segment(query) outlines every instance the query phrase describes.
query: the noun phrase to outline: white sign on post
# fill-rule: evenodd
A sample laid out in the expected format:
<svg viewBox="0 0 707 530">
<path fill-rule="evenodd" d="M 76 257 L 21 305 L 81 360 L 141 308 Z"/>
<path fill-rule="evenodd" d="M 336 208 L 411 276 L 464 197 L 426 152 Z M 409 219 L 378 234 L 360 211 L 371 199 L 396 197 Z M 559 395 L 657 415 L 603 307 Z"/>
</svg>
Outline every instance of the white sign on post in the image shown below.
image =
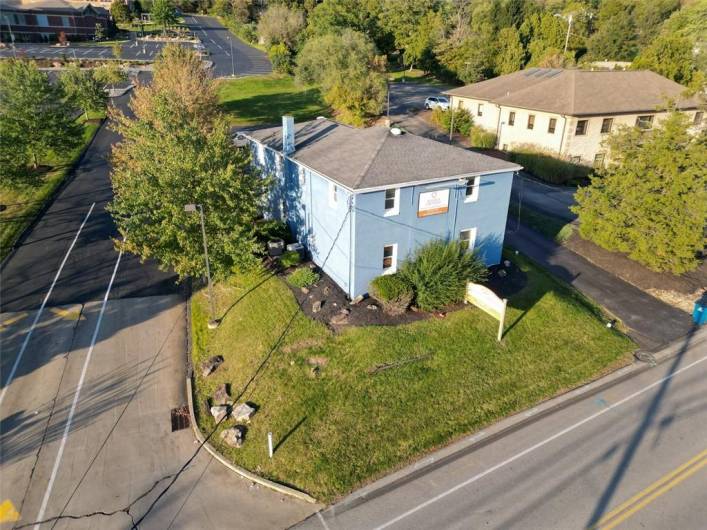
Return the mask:
<svg viewBox="0 0 707 530">
<path fill-rule="evenodd" d="M 499 326 L 497 340 L 500 341 L 502 337 L 507 303 L 507 299 L 502 299 L 488 288 L 482 285 L 468 282 L 465 298 L 465 302 L 472 303 L 490 315 L 499 320 Z"/>
<path fill-rule="evenodd" d="M 423 217 L 448 212 L 449 196 L 449 188 L 442 189 L 420 193 L 419 198 L 418 217 Z"/>
</svg>

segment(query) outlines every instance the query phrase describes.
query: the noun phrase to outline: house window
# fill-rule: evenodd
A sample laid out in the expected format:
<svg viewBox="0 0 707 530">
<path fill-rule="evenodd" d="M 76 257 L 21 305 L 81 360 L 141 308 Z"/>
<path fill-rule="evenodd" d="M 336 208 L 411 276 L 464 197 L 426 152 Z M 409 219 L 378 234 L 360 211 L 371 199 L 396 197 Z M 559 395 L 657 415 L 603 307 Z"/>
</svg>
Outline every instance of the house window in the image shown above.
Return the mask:
<svg viewBox="0 0 707 530">
<path fill-rule="evenodd" d="M 638 116 L 636 119 L 636 127 L 641 128 L 639 129 L 647 130 L 652 128 L 653 119 L 653 115 L 646 115 L 642 116 Z"/>
<path fill-rule="evenodd" d="M 596 152 L 593 163 L 593 167 L 596 169 L 600 169 L 604 167 L 605 155 L 605 153 L 601 152 L 597 153 Z"/>
<path fill-rule="evenodd" d="M 527 129 L 532 130 L 534 127 L 535 115 L 530 114 L 528 117 L 527 125 Z"/>
<path fill-rule="evenodd" d="M 465 202 L 474 202 L 478 200 L 479 192 L 480 180 L 480 176 L 475 176 L 477 177 L 468 178 L 466 182 L 465 193 Z"/>
<path fill-rule="evenodd" d="M 503 151 L 507 151 L 508 149 L 508 144 L 503 143 L 502 149 Z"/>
<path fill-rule="evenodd" d="M 585 135 L 587 130 L 587 126 L 588 120 L 578 120 L 576 126 L 575 135 L 578 136 Z"/>
<path fill-rule="evenodd" d="M 331 182 L 329 182 L 329 187 L 328 191 L 329 199 L 329 206 L 333 208 L 335 208 L 337 204 L 338 200 L 337 193 L 338 195 L 338 186 Z"/>
<path fill-rule="evenodd" d="M 383 246 L 383 274 L 391 274 L 396 272 L 397 262 L 397 244 L 391 244 Z"/>
<path fill-rule="evenodd" d="M 461 245 L 466 251 L 473 251 L 475 243 L 476 235 L 476 228 L 469 228 L 471 229 L 460 230 L 459 237 Z"/>
<path fill-rule="evenodd" d="M 571 156 L 569 159 L 570 162 L 576 164 L 580 164 L 581 162 L 581 156 Z"/>
<path fill-rule="evenodd" d="M 388 216 L 399 215 L 399 195 L 400 191 L 399 188 L 393 188 L 385 190 L 384 209 L 384 215 Z"/>
<path fill-rule="evenodd" d="M 702 123 L 703 118 L 704 114 L 702 111 L 699 111 L 695 113 L 693 121 L 693 126 L 700 126 Z"/>
<path fill-rule="evenodd" d="M 477 107 L 477 116 L 481 117 L 482 115 L 483 117 L 483 104 L 479 103 Z"/>
<path fill-rule="evenodd" d="M 554 134 L 556 129 L 556 124 L 557 120 L 554 118 L 550 118 L 549 120 L 548 127 L 548 133 L 550 134 Z"/>
<path fill-rule="evenodd" d="M 604 118 L 602 122 L 601 130 L 601 134 L 607 134 L 611 133 L 613 123 L 613 119 L 611 118 Z"/>
<path fill-rule="evenodd" d="M 508 124 L 509 126 L 513 126 L 515 121 L 515 112 L 511 111 L 508 116 Z"/>
</svg>

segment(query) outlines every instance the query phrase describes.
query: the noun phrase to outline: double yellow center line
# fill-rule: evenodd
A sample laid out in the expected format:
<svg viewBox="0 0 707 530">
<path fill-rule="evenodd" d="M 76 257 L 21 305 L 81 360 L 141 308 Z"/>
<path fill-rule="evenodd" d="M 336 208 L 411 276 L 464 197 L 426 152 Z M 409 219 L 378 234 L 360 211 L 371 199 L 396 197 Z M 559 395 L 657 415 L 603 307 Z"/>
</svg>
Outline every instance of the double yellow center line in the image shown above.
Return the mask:
<svg viewBox="0 0 707 530">
<path fill-rule="evenodd" d="M 597 530 L 611 530 L 662 495 L 707 465 L 707 448 L 696 456 L 664 476 L 605 515 L 591 528 Z"/>
</svg>

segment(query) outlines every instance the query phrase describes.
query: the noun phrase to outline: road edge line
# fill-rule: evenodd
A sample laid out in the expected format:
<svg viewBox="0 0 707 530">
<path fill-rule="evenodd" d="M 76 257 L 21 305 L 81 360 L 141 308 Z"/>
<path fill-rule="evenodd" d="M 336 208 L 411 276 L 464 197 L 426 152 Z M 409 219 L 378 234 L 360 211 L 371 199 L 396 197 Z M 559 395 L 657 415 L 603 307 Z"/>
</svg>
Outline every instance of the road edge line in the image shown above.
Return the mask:
<svg viewBox="0 0 707 530">
<path fill-rule="evenodd" d="M 189 285 L 186 300 L 186 319 L 187 323 L 186 358 L 187 373 L 185 379 L 187 402 L 192 430 L 197 442 L 215 459 L 227 468 L 245 479 L 259 484 L 277 492 L 293 497 L 311 504 L 319 504 L 318 500 L 304 492 L 258 475 L 228 461 L 206 440 L 196 421 L 193 400 L 193 391 L 192 340 L 191 336 L 192 330 L 191 300 L 192 296 L 191 284 Z"/>
</svg>

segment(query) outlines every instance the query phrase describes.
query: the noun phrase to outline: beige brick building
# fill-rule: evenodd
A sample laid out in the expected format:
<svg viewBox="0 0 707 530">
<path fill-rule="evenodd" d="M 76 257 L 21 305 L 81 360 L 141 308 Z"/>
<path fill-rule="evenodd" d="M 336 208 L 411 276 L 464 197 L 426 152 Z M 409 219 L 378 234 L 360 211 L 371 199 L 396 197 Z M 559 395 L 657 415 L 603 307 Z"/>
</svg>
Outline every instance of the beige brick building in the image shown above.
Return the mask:
<svg viewBox="0 0 707 530">
<path fill-rule="evenodd" d="M 703 113 L 699 108 L 697 98 L 684 98 L 685 87 L 650 71 L 592 71 L 532 68 L 447 91 L 452 108 L 466 108 L 472 114 L 475 124 L 497 134 L 497 148 L 511 150 L 522 145 L 531 145 L 567 160 L 588 165 L 599 165 L 604 163 L 605 153 L 602 141 L 620 125 L 637 126 L 649 129 L 667 116 L 666 107 L 669 101 L 688 114 L 695 128 L 703 127 Z"/>
</svg>

